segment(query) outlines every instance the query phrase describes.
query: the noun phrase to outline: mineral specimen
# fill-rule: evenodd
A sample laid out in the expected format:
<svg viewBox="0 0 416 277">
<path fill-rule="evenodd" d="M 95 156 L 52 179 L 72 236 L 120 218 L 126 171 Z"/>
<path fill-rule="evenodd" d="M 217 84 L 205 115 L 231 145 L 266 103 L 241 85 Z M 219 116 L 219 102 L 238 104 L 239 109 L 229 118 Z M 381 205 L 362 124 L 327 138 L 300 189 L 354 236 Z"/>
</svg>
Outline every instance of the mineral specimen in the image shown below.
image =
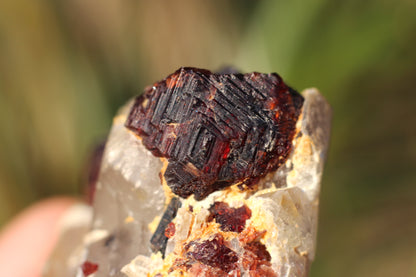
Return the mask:
<svg viewBox="0 0 416 277">
<path fill-rule="evenodd" d="M 277 74 L 214 74 L 208 71 L 192 68 L 182 68 L 164 80 L 146 89 L 144 95 L 137 98 L 127 119 L 126 126 L 140 136 L 145 147 L 156 156 L 168 158 L 168 165 L 164 174 L 168 185 L 175 194 L 185 198 L 194 193 L 196 200 L 201 200 L 214 191 L 241 182 L 250 184 L 271 171 L 276 170 L 286 159 L 290 151 L 296 123 L 302 105 L 303 99 L 299 94 L 286 86 Z"/>
<path fill-rule="evenodd" d="M 144 94 L 126 105 L 115 119 L 104 153 L 94 196 L 92 226 L 82 242 L 83 253 L 67 258 L 78 261 L 77 277 L 85 276 L 85 264 L 97 265 L 90 276 L 279 276 L 307 276 L 310 265 L 314 258 L 320 183 L 329 137 L 331 112 L 329 106 L 316 89 L 307 89 L 301 95 L 287 86 L 277 74 L 237 73 L 215 74 L 205 70 L 190 68 L 181 69 L 145 90 Z M 65 271 L 49 271 L 47 276 L 72 276 L 73 267 Z"/>
</svg>

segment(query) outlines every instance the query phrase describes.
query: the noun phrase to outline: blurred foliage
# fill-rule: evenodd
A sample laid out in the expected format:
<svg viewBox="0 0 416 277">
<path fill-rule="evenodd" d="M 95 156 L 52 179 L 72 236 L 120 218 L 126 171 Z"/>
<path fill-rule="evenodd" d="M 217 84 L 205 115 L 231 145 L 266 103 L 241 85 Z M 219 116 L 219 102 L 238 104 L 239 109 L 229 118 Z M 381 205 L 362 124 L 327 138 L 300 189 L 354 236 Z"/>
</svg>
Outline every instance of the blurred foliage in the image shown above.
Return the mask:
<svg viewBox="0 0 416 277">
<path fill-rule="evenodd" d="M 234 65 L 244 71 L 278 72 L 290 84 L 299 90 L 313 86 L 318 87 L 330 102 L 334 111 L 332 142 L 323 184 L 317 258 L 312 267 L 312 276 L 416 276 L 416 115 L 414 106 L 416 102 L 415 84 L 416 70 L 416 4 L 413 0 L 345 1 L 336 0 L 284 1 L 132 1 L 92 0 L 38 1 L 4 0 L 0 2 L 0 225 L 25 206 L 43 197 L 61 193 L 76 195 L 82 191 L 84 170 L 89 153 L 94 145 L 105 137 L 116 109 L 131 97 L 140 93 L 145 86 L 159 80 L 181 66 L 195 66 L 215 70 L 224 65 Z"/>
</svg>

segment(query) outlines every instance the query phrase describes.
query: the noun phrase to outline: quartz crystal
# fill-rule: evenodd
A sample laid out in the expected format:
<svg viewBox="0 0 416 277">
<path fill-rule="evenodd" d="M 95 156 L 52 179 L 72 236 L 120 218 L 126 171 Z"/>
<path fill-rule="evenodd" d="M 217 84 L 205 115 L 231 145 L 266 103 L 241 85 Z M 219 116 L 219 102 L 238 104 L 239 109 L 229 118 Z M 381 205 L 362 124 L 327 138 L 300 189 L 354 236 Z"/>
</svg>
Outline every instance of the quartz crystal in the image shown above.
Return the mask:
<svg viewBox="0 0 416 277">
<path fill-rule="evenodd" d="M 278 74 L 214 74 L 206 70 L 182 68 L 162 81 L 147 88 L 144 95 L 128 103 L 116 116 L 105 148 L 94 196 L 92 224 L 79 243 L 82 250 L 65 257 L 73 263 L 53 270 L 46 270 L 45 276 L 126 276 L 130 277 L 153 276 L 307 276 L 315 251 L 320 184 L 329 139 L 331 112 L 329 105 L 316 89 L 306 89 L 301 95 L 284 84 Z M 74 259 L 79 263 L 74 268 Z"/>
</svg>

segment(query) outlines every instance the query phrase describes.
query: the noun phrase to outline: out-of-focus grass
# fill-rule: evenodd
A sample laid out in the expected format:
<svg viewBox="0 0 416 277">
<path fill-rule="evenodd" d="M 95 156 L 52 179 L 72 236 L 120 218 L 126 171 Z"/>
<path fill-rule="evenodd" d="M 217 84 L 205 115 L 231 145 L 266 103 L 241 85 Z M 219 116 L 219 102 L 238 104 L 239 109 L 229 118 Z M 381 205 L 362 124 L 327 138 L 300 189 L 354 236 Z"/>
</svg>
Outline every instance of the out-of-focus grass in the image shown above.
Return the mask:
<svg viewBox="0 0 416 277">
<path fill-rule="evenodd" d="M 84 1 L 80 0 L 58 1 L 1 1 L 0 6 L 0 107 L 1 117 L 0 196 L 4 208 L 0 209 L 1 222 L 30 202 L 45 196 L 58 193 L 77 193 L 81 182 L 80 177 L 89 148 L 98 140 L 105 136 L 111 124 L 111 119 L 117 108 L 129 98 L 140 93 L 144 86 L 162 78 L 183 65 L 217 68 L 224 64 L 231 64 L 241 30 L 233 18 L 228 18 L 230 4 L 220 4 L 224 9 L 217 11 L 215 5 L 188 1 L 181 4 L 156 1 L 150 3 L 143 1 Z"/>
<path fill-rule="evenodd" d="M 323 183 L 317 257 L 312 269 L 312 276 L 416 276 L 416 133 L 415 92 L 416 54 L 413 49 L 416 42 L 416 3 L 407 0 L 391 1 L 332 1 L 326 0 L 294 1 L 127 1 L 95 0 L 37 1 L 7 0 L 0 2 L 0 224 L 26 205 L 42 197 L 58 193 L 77 194 L 82 183 L 82 172 L 89 149 L 106 134 L 116 109 L 130 97 L 141 92 L 144 86 L 162 78 L 181 66 L 198 66 L 215 70 L 224 65 L 233 64 L 245 71 L 276 71 L 291 85 L 299 90 L 312 86 L 318 87 L 334 108 L 332 143 Z"/>
</svg>

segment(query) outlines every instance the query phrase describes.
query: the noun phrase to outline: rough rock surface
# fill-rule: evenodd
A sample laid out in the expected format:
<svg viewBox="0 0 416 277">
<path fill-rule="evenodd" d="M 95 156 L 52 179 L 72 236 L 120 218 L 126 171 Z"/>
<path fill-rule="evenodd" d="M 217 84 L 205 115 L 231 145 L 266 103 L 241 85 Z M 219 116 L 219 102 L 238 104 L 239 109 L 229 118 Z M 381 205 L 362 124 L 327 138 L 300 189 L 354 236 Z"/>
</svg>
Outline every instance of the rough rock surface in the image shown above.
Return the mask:
<svg viewBox="0 0 416 277">
<path fill-rule="evenodd" d="M 304 99 L 290 144 L 292 148 L 284 162 L 276 171 L 260 176 L 255 188 L 245 189 L 236 183 L 205 195 L 203 199 L 193 195 L 182 198 L 176 198 L 163 175 L 168 165 L 167 157 L 158 158 L 145 148 L 141 138 L 123 126 L 134 103 L 129 103 L 116 117 L 106 146 L 93 204 L 94 214 L 91 229 L 84 237 L 84 250 L 78 257 L 80 261 L 76 277 L 84 276 L 81 266 L 86 261 L 99 266 L 92 276 L 190 276 L 307 276 L 310 265 L 314 258 L 320 185 L 324 162 L 329 141 L 331 111 L 327 103 L 316 89 L 307 89 L 302 94 Z M 155 248 L 154 243 L 156 234 L 165 241 L 162 248 Z M 175 214 L 170 207 L 173 199 L 180 199 L 180 204 L 175 206 Z M 234 217 L 230 224 L 226 224 L 229 217 Z M 163 223 L 168 213 L 169 220 Z M 71 276 L 62 274 L 58 276 Z"/>
</svg>

